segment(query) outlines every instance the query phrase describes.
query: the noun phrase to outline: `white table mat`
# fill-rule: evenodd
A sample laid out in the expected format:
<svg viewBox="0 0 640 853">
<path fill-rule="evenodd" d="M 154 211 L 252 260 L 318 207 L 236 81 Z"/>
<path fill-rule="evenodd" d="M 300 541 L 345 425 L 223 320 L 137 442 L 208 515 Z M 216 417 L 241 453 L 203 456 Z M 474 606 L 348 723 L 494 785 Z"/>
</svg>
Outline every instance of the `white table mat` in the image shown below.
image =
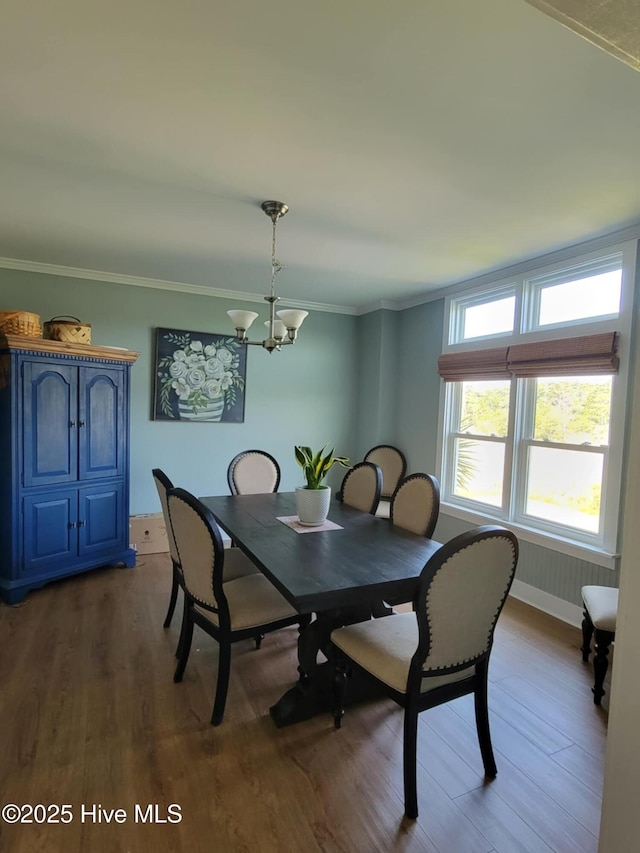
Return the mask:
<svg viewBox="0 0 640 853">
<path fill-rule="evenodd" d="M 278 517 L 276 519 L 298 533 L 307 533 L 343 529 L 342 527 L 334 522 L 327 519 L 322 525 L 310 526 L 304 525 L 300 523 L 297 515 L 292 516 Z"/>
</svg>

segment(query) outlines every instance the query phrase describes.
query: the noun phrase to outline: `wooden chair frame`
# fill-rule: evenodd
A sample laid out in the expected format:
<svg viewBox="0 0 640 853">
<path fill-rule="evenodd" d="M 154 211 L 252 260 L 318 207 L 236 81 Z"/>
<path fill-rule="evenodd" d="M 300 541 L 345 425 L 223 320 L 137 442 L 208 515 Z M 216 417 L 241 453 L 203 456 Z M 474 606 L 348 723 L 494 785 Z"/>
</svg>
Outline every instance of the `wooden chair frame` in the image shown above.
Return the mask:
<svg viewBox="0 0 640 853">
<path fill-rule="evenodd" d="M 378 679 L 334 646 L 333 655 L 335 670 L 334 693 L 334 727 L 340 729 L 344 710 L 348 670 L 355 669 L 366 678 L 374 680 L 384 693 L 404 709 L 403 767 L 405 807 L 405 816 L 414 819 L 418 816 L 417 781 L 417 734 L 418 716 L 421 712 L 468 694 L 473 694 L 477 732 L 480 750 L 486 776 L 492 778 L 498 775 L 491 740 L 488 710 L 488 670 L 495 626 L 512 584 L 518 557 L 518 543 L 514 534 L 502 527 L 488 525 L 460 534 L 436 552 L 423 568 L 414 604 L 419 632 L 419 640 L 409 668 L 406 693 L 399 692 Z M 423 672 L 423 666 L 430 652 L 431 640 L 426 604 L 431 585 L 438 572 L 451 556 L 477 542 L 494 536 L 511 540 L 513 551 L 513 562 L 511 575 L 494 617 L 486 650 L 476 657 L 454 666 L 444 667 L 432 672 Z M 474 674 L 458 682 L 447 684 L 426 692 L 421 692 L 422 679 L 454 673 L 471 667 L 475 668 Z"/>
<path fill-rule="evenodd" d="M 360 470 L 365 469 L 372 469 L 375 473 L 375 479 L 376 485 L 370 508 L 365 511 L 370 514 L 375 515 L 380 499 L 380 494 L 382 486 L 382 473 L 380 467 L 370 462 L 360 462 L 348 470 L 344 477 L 339 491 L 335 497 L 342 502 L 344 499 L 343 495 L 345 486 L 353 475 Z"/>
<path fill-rule="evenodd" d="M 414 480 L 424 480 L 430 483 L 432 491 L 434 497 L 430 515 L 427 521 L 425 533 L 423 535 L 427 538 L 431 538 L 435 529 L 438 520 L 440 504 L 440 489 L 439 482 L 435 476 L 420 472 L 406 476 L 399 482 L 391 499 L 390 516 L 391 524 L 395 523 L 394 518 L 394 503 L 397 495 L 406 484 Z"/>
<path fill-rule="evenodd" d="M 163 627 L 168 628 L 171 623 L 175 609 L 177 600 L 178 590 L 180 588 L 184 589 L 184 580 L 181 567 L 171 554 L 172 566 L 172 584 L 169 604 Z M 160 492 L 160 488 L 163 488 L 165 493 L 165 500 L 167 493 L 175 487 L 167 475 L 160 468 L 153 468 L 152 473 L 161 502 L 165 524 L 170 543 L 172 538 L 175 548 L 175 539 L 171 525 L 171 520 L 163 502 Z"/>
<path fill-rule="evenodd" d="M 191 649 L 194 624 L 198 626 L 217 641 L 219 649 L 218 671 L 214 704 L 211 719 L 213 725 L 221 724 L 224 716 L 230 675 L 232 644 L 248 638 L 255 638 L 257 647 L 263 635 L 294 624 L 301 628 L 309 623 L 311 616 L 298 614 L 287 618 L 238 630 L 232 630 L 229 608 L 223 584 L 224 550 L 221 536 L 213 514 L 196 498 L 184 489 L 172 489 L 168 494 L 169 515 L 173 500 L 180 500 L 186 503 L 202 520 L 212 540 L 214 563 L 212 575 L 212 592 L 218 607 L 213 607 L 195 599 L 189 590 L 186 576 L 184 587 L 185 598 L 184 631 L 177 665 L 174 675 L 174 683 L 182 680 Z M 217 614 L 218 627 L 194 608 L 195 603 L 201 609 Z M 180 551 L 180 543 L 178 537 L 176 543 Z"/>
<path fill-rule="evenodd" d="M 279 487 L 281 476 L 280 467 L 277 461 L 272 455 L 265 451 L 258 449 L 250 449 L 241 452 L 234 457 L 229 464 L 227 471 L 227 480 L 230 492 L 233 495 L 241 494 L 237 487 L 234 477 L 234 471 L 239 462 L 249 455 L 260 455 L 266 458 L 273 463 L 276 473 L 275 485 L 271 492 L 277 492 Z"/>
<path fill-rule="evenodd" d="M 385 485 L 384 480 L 384 471 L 382 471 L 383 480 L 381 494 L 381 499 L 386 500 L 390 500 L 395 490 L 405 477 L 407 468 L 407 461 L 403 452 L 396 447 L 388 444 L 380 444 L 371 448 L 365 455 L 363 461 L 370 461 L 369 457 L 376 451 L 381 450 L 388 450 L 392 451 L 399 457 L 401 464 L 401 471 L 398 480 L 393 489 L 389 490 Z"/>
</svg>

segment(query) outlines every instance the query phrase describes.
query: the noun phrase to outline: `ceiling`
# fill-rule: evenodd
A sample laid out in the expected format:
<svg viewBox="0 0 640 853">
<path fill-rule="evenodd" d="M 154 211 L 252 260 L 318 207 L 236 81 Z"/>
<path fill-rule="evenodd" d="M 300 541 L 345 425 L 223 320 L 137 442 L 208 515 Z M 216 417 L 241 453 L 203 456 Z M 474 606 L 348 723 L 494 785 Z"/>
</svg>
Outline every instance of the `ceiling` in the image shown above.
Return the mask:
<svg viewBox="0 0 640 853">
<path fill-rule="evenodd" d="M 361 311 L 384 300 L 397 305 L 426 296 L 432 290 L 640 222 L 640 74 L 521 0 L 397 0 L 393 3 L 368 0 L 126 0 L 5 0 L 0 31 L 0 258 L 26 261 L 261 295 L 268 291 L 272 226 L 258 205 L 272 197 L 288 203 L 291 210 L 278 226 L 278 256 L 286 267 L 278 279 L 278 293 L 292 302 L 306 301 Z"/>
</svg>

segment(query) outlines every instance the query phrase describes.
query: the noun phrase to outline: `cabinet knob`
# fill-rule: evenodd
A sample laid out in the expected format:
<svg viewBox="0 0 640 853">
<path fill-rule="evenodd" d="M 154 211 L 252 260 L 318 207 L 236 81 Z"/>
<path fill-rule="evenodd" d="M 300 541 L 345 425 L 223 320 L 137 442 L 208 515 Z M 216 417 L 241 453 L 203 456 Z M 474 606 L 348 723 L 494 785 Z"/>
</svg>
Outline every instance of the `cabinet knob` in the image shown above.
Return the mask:
<svg viewBox="0 0 640 853">
<path fill-rule="evenodd" d="M 76 422 L 72 420 L 69 423 L 69 427 L 72 428 L 76 426 Z"/>
<path fill-rule="evenodd" d="M 71 529 L 75 528 L 76 527 L 76 523 L 74 522 L 69 522 L 68 524 L 68 528 Z"/>
<path fill-rule="evenodd" d="M 85 520 L 81 520 L 77 522 L 77 527 L 83 527 L 86 525 L 86 521 Z"/>
</svg>

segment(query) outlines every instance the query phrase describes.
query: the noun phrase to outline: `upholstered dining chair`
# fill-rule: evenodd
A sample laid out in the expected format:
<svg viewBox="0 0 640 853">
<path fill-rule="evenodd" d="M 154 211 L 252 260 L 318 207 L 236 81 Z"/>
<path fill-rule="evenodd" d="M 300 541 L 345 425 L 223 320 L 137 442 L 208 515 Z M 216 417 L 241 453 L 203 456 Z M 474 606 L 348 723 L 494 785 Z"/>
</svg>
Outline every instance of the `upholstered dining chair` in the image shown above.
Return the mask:
<svg viewBox="0 0 640 853">
<path fill-rule="evenodd" d="M 339 729 L 342 720 L 348 669 L 355 669 L 376 682 L 383 692 L 404 708 L 404 740 L 403 753 L 405 814 L 412 819 L 418 816 L 416 764 L 418 714 L 423 711 L 467 694 L 474 694 L 477 734 L 486 777 L 495 777 L 497 772 L 491 741 L 488 712 L 488 668 L 495 626 L 513 581 L 518 555 L 518 544 L 514 533 L 498 526 L 484 526 L 461 534 L 440 548 L 426 564 L 420 576 L 415 612 L 402 613 L 351 625 L 333 631 L 331 635 L 336 669 L 334 724 Z"/>
<path fill-rule="evenodd" d="M 168 539 L 170 555 L 172 563 L 172 584 L 169 605 L 163 627 L 168 628 L 171 623 L 175 609 L 179 587 L 184 590 L 184 578 L 167 504 L 167 493 L 175 487 L 168 476 L 159 468 L 154 468 L 152 473 L 160 501 Z M 236 578 L 255 573 L 259 573 L 259 569 L 237 548 L 229 548 L 226 554 L 225 567 L 225 580 L 232 580 Z M 180 646 L 180 640 L 176 653 L 179 654 Z M 260 637 L 256 641 L 260 646 Z M 181 631 L 181 641 L 183 632 Z"/>
<path fill-rule="evenodd" d="M 381 499 L 376 514 L 389 518 L 390 508 L 390 500 L 397 486 L 406 474 L 407 464 L 404 454 L 396 447 L 386 444 L 381 444 L 370 449 L 364 456 L 364 461 L 368 461 L 378 465 L 382 472 L 382 480 Z"/>
<path fill-rule="evenodd" d="M 391 523 L 421 536 L 431 538 L 435 529 L 439 514 L 440 496 L 439 482 L 435 476 L 424 473 L 414 473 L 404 478 L 398 485 L 391 499 L 390 512 Z"/>
<path fill-rule="evenodd" d="M 584 586 L 581 591 L 584 607 L 584 617 L 582 622 L 583 644 L 581 648 L 583 661 L 588 662 L 591 646 L 591 641 L 595 631 L 595 652 L 593 661 L 594 677 L 594 685 L 592 689 L 594 700 L 594 704 L 599 705 L 605 692 L 603 687 L 608 665 L 609 648 L 615 637 L 618 603 L 618 589 L 601 586 Z"/>
<path fill-rule="evenodd" d="M 170 626 L 177 601 L 178 589 L 184 587 L 182 572 L 167 506 L 167 492 L 173 488 L 173 484 L 166 474 L 159 468 L 153 468 L 152 474 L 160 501 L 166 530 L 172 564 L 172 582 L 169 605 L 163 625 L 166 628 Z"/>
<path fill-rule="evenodd" d="M 280 469 L 278 463 L 274 457 L 265 451 L 254 449 L 250 449 L 237 454 L 229 464 L 227 472 L 227 479 L 231 495 L 244 494 L 274 493 L 278 491 L 280 480 Z"/>
<path fill-rule="evenodd" d="M 423 473 L 416 473 L 407 476 L 399 483 L 392 497 L 390 507 L 390 519 L 392 524 L 407 530 L 420 536 L 431 538 L 435 529 L 439 513 L 440 495 L 439 482 L 435 476 Z M 406 603 L 405 599 L 391 596 L 387 602 L 388 605 L 394 606 Z"/>
<path fill-rule="evenodd" d="M 349 469 L 343 479 L 341 487 L 336 497 L 344 503 L 362 511 L 375 515 L 379 503 L 382 484 L 382 472 L 378 466 L 370 462 L 360 462 Z"/>
<path fill-rule="evenodd" d="M 232 644 L 244 639 L 261 637 L 265 634 L 293 624 L 307 624 L 310 617 L 301 615 L 294 609 L 261 572 L 227 580 L 225 568 L 228 551 L 224 550 L 219 530 L 213 515 L 199 500 L 184 489 L 171 489 L 167 496 L 168 509 L 184 579 L 185 603 L 185 628 L 178 661 L 174 676 L 174 682 L 181 682 L 189 657 L 194 625 L 197 625 L 217 641 L 219 647 L 217 683 L 211 723 L 218 726 L 223 720 L 230 674 Z"/>
</svg>

